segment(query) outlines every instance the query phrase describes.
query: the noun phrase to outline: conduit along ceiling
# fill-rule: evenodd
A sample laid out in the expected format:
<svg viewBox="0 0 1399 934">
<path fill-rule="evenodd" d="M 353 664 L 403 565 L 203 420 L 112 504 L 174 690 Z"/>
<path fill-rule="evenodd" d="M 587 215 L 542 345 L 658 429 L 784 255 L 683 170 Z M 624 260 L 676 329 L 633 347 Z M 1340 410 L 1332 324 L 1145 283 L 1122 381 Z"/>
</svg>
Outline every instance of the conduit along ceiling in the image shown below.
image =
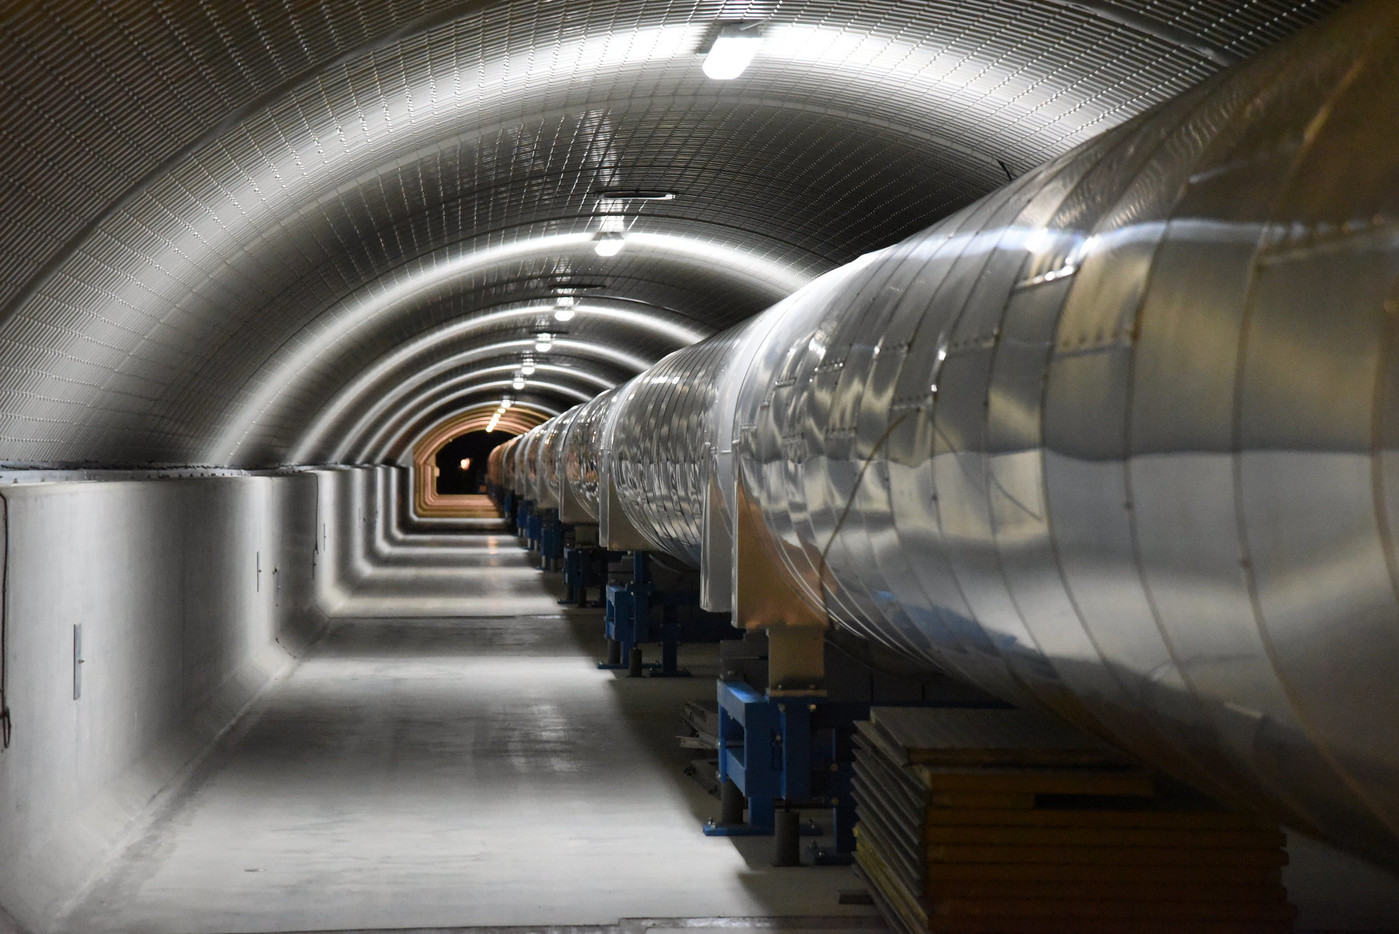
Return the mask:
<svg viewBox="0 0 1399 934">
<path fill-rule="evenodd" d="M 755 313 L 822 272 L 925 226 L 1016 176 L 1326 14 L 1340 0 L 928 0 L 754 0 L 750 2 L 396 2 L 72 1 L 10 5 L 3 18 L 0 204 L 0 462 L 12 466 L 216 465 L 248 468 L 406 456 L 414 436 L 456 411 L 509 398 L 556 412 L 630 376 L 667 353 Z M 701 66 L 723 24 L 740 22 L 762 37 L 750 67 L 734 80 L 708 79 Z M 623 247 L 615 256 L 598 255 L 600 233 Z M 536 369 L 518 386 L 526 359 Z"/>
</svg>

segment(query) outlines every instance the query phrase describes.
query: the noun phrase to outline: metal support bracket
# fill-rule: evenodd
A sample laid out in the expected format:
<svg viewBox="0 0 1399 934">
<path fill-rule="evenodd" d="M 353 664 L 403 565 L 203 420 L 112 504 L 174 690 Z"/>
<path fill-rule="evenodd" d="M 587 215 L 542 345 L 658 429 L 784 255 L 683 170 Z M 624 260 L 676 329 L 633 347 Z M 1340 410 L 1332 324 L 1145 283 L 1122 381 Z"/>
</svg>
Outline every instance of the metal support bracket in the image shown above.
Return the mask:
<svg viewBox="0 0 1399 934">
<path fill-rule="evenodd" d="M 607 472 L 599 472 L 599 539 L 601 544 L 608 548 L 621 551 L 645 550 L 653 546 L 627 517 Z"/>
<path fill-rule="evenodd" d="M 530 499 L 518 498 L 515 513 L 515 530 L 517 535 L 521 540 L 522 544 L 527 544 L 529 537 L 530 523 L 534 513 L 534 503 Z"/>
<path fill-rule="evenodd" d="M 563 578 L 566 589 L 565 599 L 559 602 L 581 607 L 596 607 L 605 605 L 608 564 L 623 557 L 623 553 L 611 551 L 595 545 L 564 546 L 563 555 Z M 588 602 L 588 589 L 598 587 L 598 601 L 593 603 Z"/>
<path fill-rule="evenodd" d="M 820 695 L 773 697 L 739 681 L 717 681 L 719 713 L 719 777 L 721 784 L 731 781 L 748 800 L 748 821 L 741 823 L 707 822 L 703 832 L 710 836 L 770 835 L 774 832 L 777 801 L 831 807 L 836 846 L 817 851 L 817 862 L 845 863 L 855 848 L 850 738 L 855 720 L 868 718 L 869 704 L 856 702 L 833 702 Z M 810 835 L 814 825 L 803 830 Z"/>
<path fill-rule="evenodd" d="M 643 550 L 632 554 L 633 579 L 626 583 L 608 584 L 605 591 L 605 631 L 608 638 L 621 645 L 621 663 L 602 662 L 597 666 L 602 669 L 629 667 L 632 648 L 645 643 L 660 643 L 662 658 L 659 663 L 644 664 L 642 668 L 650 677 L 688 677 L 690 673 L 678 666 L 678 648 L 682 642 L 712 642 L 740 636 L 723 617 L 698 611 L 698 593 L 693 591 L 672 591 L 659 589 L 651 576 L 649 554 Z M 693 619 L 687 623 L 680 619 L 680 608 L 692 608 Z"/>
<path fill-rule="evenodd" d="M 558 510 L 553 508 L 543 509 L 539 517 L 540 526 L 538 547 L 541 568 L 550 571 L 555 570 L 564 557 L 564 542 L 568 527 L 560 520 Z"/>
</svg>

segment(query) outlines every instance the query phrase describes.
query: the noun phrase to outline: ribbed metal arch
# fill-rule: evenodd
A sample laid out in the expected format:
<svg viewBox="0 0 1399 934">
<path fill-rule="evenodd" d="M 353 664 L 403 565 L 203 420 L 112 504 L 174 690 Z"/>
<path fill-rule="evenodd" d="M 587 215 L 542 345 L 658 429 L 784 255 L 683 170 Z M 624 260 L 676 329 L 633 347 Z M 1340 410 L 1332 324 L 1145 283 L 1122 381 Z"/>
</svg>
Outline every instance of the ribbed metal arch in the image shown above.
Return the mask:
<svg viewBox="0 0 1399 934">
<path fill-rule="evenodd" d="M 441 372 L 433 377 L 398 389 L 373 412 L 357 422 L 353 434 L 345 438 L 336 450 L 345 452 L 336 459 L 360 459 L 397 426 L 412 418 L 422 406 L 431 404 L 481 378 L 481 372 L 471 367 L 458 367 Z M 569 368 L 566 363 L 564 367 L 540 366 L 535 372 L 594 394 L 622 382 L 624 378 L 605 378 L 590 369 Z M 538 391 L 537 383 L 526 381 L 526 390 Z"/>
<path fill-rule="evenodd" d="M 362 447 L 381 432 L 383 423 L 401 416 L 400 399 L 427 386 L 472 373 L 481 360 L 498 359 L 503 350 L 500 344 L 463 350 L 421 367 L 411 366 L 412 376 L 368 383 L 362 391 L 347 399 L 343 410 L 335 419 L 322 424 L 302 451 L 304 462 L 331 463 L 360 459 Z M 620 382 L 635 374 L 636 369 L 620 367 L 610 348 L 600 345 L 565 342 L 548 357 L 555 363 L 583 369 L 597 377 Z M 530 341 L 514 341 L 520 358 L 533 347 Z"/>
<path fill-rule="evenodd" d="M 533 334 L 553 334 L 558 349 L 550 355 L 605 361 L 618 370 L 617 378 L 629 378 L 667 353 L 706 335 L 682 318 L 654 308 L 611 307 L 585 299 L 585 309 L 565 324 L 554 320 L 551 308 L 528 314 L 539 305 L 487 309 L 411 333 L 402 333 L 392 351 L 356 368 L 342 380 L 337 392 L 303 422 L 301 445 L 290 451 L 294 461 L 317 462 L 342 456 L 345 446 L 358 432 L 359 421 L 397 393 L 416 386 L 426 374 L 435 374 L 449 361 L 470 362 L 479 366 L 546 356 L 533 350 Z M 338 448 L 331 445 L 337 440 L 343 442 Z"/>
<path fill-rule="evenodd" d="M 698 80 L 698 50 L 713 21 L 732 12 L 716 1 L 661 5 L 627 0 L 551 4 L 323 3 L 98 5 L 76 0 L 11 10 L 0 25 L 11 53 L 1 60 L 0 250 L 0 462 L 41 464 L 213 462 L 257 466 L 280 462 L 349 374 L 390 349 L 434 303 L 357 332 L 336 310 L 425 257 L 527 228 L 541 232 L 593 229 L 608 211 L 596 190 L 617 184 L 678 190 L 676 201 L 627 209 L 624 225 L 693 231 L 726 243 L 755 243 L 808 275 L 895 238 L 1206 76 L 1223 61 L 1263 47 L 1337 4 L 1302 0 L 1102 0 L 1024 5 L 978 0 L 799 0 L 753 11 L 769 20 L 763 55 L 741 82 L 725 86 Z M 752 313 L 761 304 L 717 307 L 704 296 L 744 289 L 717 263 L 684 296 L 628 288 L 625 297 L 666 306 L 717 328 Z M 299 355 L 339 331 L 309 367 Z M 631 279 L 665 280 L 642 259 Z"/>
<path fill-rule="evenodd" d="M 405 425 L 414 424 L 423 410 L 436 411 L 446 404 L 475 396 L 490 390 L 481 387 L 498 385 L 486 375 L 470 372 L 451 379 L 445 379 L 420 388 L 395 400 L 394 407 L 356 438 L 353 446 L 347 446 L 349 461 L 377 460 L 383 457 L 383 451 L 394 446 Z M 543 378 L 532 380 L 521 390 L 502 388 L 499 395 L 513 398 L 525 392 L 558 399 L 563 410 L 586 400 L 599 391 L 597 384 L 573 374 L 550 372 L 546 369 L 539 370 Z M 562 387 L 569 391 L 564 393 L 555 387 Z"/>
<path fill-rule="evenodd" d="M 475 407 L 476 403 L 465 398 L 444 403 L 432 409 L 419 413 L 412 423 L 405 426 L 397 433 L 392 441 L 376 451 L 366 463 L 394 463 L 406 466 L 411 464 L 412 452 L 418 441 L 436 425 L 457 414 Z M 542 402 L 536 397 L 525 395 L 517 399 L 516 406 L 524 406 L 529 409 L 548 413 L 548 417 L 554 417 L 567 408 L 560 409 L 550 404 Z"/>
<path fill-rule="evenodd" d="M 407 451 L 411 463 L 414 452 L 419 451 L 424 444 L 434 444 L 438 447 L 453 437 L 470 432 L 486 430 L 497 414 L 499 410 L 491 403 L 477 403 L 452 413 L 417 433 Z M 506 437 L 522 433 L 546 421 L 559 413 L 536 408 L 526 402 L 512 407 L 499 418 L 496 430 Z"/>
</svg>

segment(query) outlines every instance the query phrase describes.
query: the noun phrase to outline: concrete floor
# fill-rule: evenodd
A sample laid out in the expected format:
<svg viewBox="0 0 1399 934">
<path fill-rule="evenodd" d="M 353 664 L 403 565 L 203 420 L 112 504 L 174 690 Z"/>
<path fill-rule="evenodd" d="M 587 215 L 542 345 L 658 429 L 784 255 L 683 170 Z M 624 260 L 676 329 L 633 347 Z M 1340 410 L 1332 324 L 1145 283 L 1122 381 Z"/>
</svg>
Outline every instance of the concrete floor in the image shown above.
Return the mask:
<svg viewBox="0 0 1399 934">
<path fill-rule="evenodd" d="M 616 925 L 620 919 L 670 919 L 811 917 L 786 929 L 882 930 L 871 908 L 837 904 L 838 890 L 859 888 L 848 868 L 773 869 L 770 840 L 705 838 L 699 828 L 718 805 L 681 771 L 691 754 L 677 748 L 678 714 L 686 699 L 713 696 L 713 656 L 698 647 L 686 660 L 698 676 L 688 680 L 629 680 L 594 667 L 602 645 L 599 611 L 560 611 L 544 576 L 527 568 L 511 537 L 482 532 L 416 580 L 409 563 L 389 567 L 364 599 L 380 614 L 398 592 L 415 609 L 431 603 L 433 616 L 340 620 L 287 680 L 270 692 L 70 912 L 64 928 L 76 933 L 139 932 L 149 934 L 464 928 L 521 925 Z M 695 920 L 628 923 L 627 932 L 726 926 Z M 532 615 L 506 615 L 516 602 Z M 471 615 L 436 616 L 454 606 Z"/>
<path fill-rule="evenodd" d="M 462 534 L 419 534 L 393 547 L 391 552 L 376 559 L 375 566 L 335 610 L 342 618 L 465 617 L 514 617 L 520 615 L 558 615 L 557 594 L 541 580 L 542 574 L 527 562 L 515 536 L 505 530 L 503 522 L 482 522 L 480 531 Z"/>
</svg>

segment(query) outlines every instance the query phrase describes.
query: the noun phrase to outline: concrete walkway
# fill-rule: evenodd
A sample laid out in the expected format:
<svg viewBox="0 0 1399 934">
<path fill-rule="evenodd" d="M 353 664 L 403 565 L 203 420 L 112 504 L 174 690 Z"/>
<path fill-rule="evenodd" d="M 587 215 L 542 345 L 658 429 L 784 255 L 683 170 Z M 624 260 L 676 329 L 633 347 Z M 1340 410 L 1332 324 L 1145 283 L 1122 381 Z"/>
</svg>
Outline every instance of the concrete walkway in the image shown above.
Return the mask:
<svg viewBox="0 0 1399 934">
<path fill-rule="evenodd" d="M 706 839 L 699 825 L 717 813 L 717 803 L 681 772 L 691 754 L 677 748 L 677 716 L 686 699 L 713 696 L 713 655 L 690 653 L 693 680 L 628 680 L 594 668 L 603 647 L 598 611 L 555 612 L 521 617 L 357 619 L 340 621 L 304 662 L 230 735 L 185 789 L 77 905 L 65 923 L 71 932 L 141 932 L 147 934 L 462 928 L 515 925 L 613 925 L 621 919 L 825 916 L 813 929 L 839 928 L 878 929 L 870 908 L 838 905 L 838 890 L 859 887 L 847 868 L 771 869 L 769 839 Z M 529 606 L 552 605 L 554 595 L 536 575 Z"/>
</svg>

